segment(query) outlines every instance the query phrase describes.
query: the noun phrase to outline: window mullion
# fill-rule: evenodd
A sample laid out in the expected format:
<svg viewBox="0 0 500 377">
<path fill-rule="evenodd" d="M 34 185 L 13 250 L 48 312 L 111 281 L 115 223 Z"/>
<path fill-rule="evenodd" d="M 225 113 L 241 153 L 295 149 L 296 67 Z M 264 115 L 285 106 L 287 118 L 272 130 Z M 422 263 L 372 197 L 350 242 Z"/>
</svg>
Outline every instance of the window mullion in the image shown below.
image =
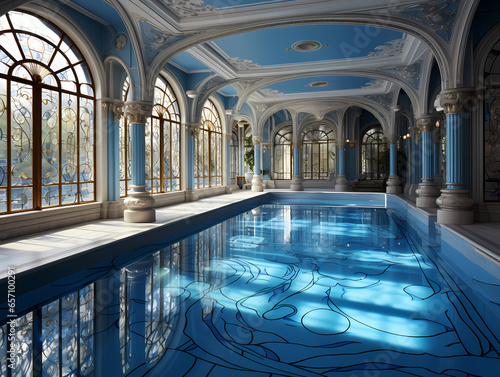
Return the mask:
<svg viewBox="0 0 500 377">
<path fill-rule="evenodd" d="M 42 194 L 41 149 L 42 139 L 42 121 L 41 123 L 42 115 L 42 97 L 41 93 L 42 89 L 40 85 L 35 84 L 33 87 L 33 97 L 32 106 L 33 110 L 32 129 L 32 143 L 33 149 L 32 170 L 33 168 L 32 177 L 32 187 L 33 209 L 38 210 L 42 209 L 42 202 L 41 198 Z"/>
</svg>

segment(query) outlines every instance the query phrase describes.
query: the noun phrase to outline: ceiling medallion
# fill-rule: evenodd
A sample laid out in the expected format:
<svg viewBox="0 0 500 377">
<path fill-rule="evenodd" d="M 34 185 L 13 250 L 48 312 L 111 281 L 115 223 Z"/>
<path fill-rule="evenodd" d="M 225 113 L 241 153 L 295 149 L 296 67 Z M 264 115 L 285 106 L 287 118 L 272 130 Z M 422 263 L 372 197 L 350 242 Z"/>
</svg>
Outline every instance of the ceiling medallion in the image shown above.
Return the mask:
<svg viewBox="0 0 500 377">
<path fill-rule="evenodd" d="M 306 85 L 306 86 L 313 87 L 324 87 L 329 85 L 333 85 L 333 83 L 329 83 L 322 81 L 315 81 L 317 82 L 312 82 Z"/>
<path fill-rule="evenodd" d="M 322 47 L 323 47 L 321 43 L 316 41 L 308 40 L 306 41 L 299 41 L 294 43 L 291 47 L 285 49 L 288 50 L 292 49 L 299 52 L 312 52 L 318 50 Z M 326 47 L 331 46 L 328 44 L 324 46 Z"/>
</svg>

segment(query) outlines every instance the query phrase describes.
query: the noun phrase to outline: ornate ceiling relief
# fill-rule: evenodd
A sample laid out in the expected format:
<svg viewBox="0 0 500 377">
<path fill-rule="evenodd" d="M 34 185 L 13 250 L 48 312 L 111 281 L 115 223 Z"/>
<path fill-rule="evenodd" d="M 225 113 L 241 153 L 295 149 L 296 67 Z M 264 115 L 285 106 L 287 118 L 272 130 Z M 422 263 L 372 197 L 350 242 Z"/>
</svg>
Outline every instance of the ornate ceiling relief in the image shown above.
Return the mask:
<svg viewBox="0 0 500 377">
<path fill-rule="evenodd" d="M 214 6 L 208 5 L 204 5 L 204 0 L 159 0 L 157 1 L 167 7 L 175 13 L 180 17 L 194 17 L 202 15 L 207 15 L 214 14 L 218 13 Z"/>
<path fill-rule="evenodd" d="M 363 90 L 370 90 L 379 89 L 383 88 L 386 82 L 387 81 L 383 80 L 377 79 L 378 80 L 373 80 L 369 82 L 365 85 L 360 88 Z"/>
<path fill-rule="evenodd" d="M 375 47 L 375 52 L 370 52 L 367 56 L 368 58 L 381 57 L 389 57 L 399 55 L 403 53 L 405 43 L 407 39 L 401 38 L 403 39 L 397 39 L 387 42 L 383 45 Z"/>
<path fill-rule="evenodd" d="M 423 2 L 417 5 L 402 5 L 394 7 L 389 10 L 391 13 L 404 15 L 416 22 L 424 25 L 435 32 L 448 43 L 450 40 L 451 36 L 460 4 L 460 0 L 434 0 Z"/>
<path fill-rule="evenodd" d="M 236 70 L 241 71 L 255 69 L 259 69 L 263 67 L 256 63 L 255 63 L 248 59 L 244 59 L 237 57 L 228 57 L 227 59 L 228 61 Z"/>
<path fill-rule="evenodd" d="M 421 68 L 422 66 L 422 61 L 418 61 L 410 65 L 405 65 L 384 69 L 384 72 L 394 74 L 399 76 L 405 80 L 416 89 L 419 90 Z"/>
<path fill-rule="evenodd" d="M 284 93 L 280 92 L 277 90 L 272 89 L 268 88 L 264 89 L 260 89 L 260 91 L 263 95 L 268 96 L 277 96 L 284 95 Z"/>
<path fill-rule="evenodd" d="M 382 105 L 385 109 L 389 111 L 393 101 L 393 94 L 391 91 L 391 93 L 380 95 L 371 95 L 365 96 L 365 97 L 374 101 Z"/>
<path fill-rule="evenodd" d="M 169 33 L 149 24 L 145 19 L 139 16 L 138 18 L 140 26 L 142 38 L 144 42 L 145 50 L 149 63 L 157 56 L 159 52 L 167 46 L 171 45 L 185 38 L 187 36 L 178 36 L 169 34 Z"/>
</svg>

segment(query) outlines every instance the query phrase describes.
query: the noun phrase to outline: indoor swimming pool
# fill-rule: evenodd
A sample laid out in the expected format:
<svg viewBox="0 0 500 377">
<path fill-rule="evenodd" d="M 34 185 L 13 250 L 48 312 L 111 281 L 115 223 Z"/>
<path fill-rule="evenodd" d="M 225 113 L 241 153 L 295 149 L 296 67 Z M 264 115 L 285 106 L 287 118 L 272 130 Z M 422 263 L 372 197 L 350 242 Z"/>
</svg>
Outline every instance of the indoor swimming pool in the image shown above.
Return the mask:
<svg viewBox="0 0 500 377">
<path fill-rule="evenodd" d="M 38 367 L 44 376 L 208 376 L 212 377 L 355 376 L 497 376 L 500 369 L 500 284 L 495 266 L 486 272 L 473 265 L 443 258 L 438 234 L 431 228 L 426 238 L 394 210 L 379 205 L 370 207 L 264 204 L 169 245 L 150 245 L 151 255 L 107 272 L 105 277 L 51 302 L 41 304 L 18 320 L 16 332 L 18 361 L 15 368 L 7 372 L 8 324 L 2 326 L 0 336 L 2 376 L 28 376 Z"/>
</svg>

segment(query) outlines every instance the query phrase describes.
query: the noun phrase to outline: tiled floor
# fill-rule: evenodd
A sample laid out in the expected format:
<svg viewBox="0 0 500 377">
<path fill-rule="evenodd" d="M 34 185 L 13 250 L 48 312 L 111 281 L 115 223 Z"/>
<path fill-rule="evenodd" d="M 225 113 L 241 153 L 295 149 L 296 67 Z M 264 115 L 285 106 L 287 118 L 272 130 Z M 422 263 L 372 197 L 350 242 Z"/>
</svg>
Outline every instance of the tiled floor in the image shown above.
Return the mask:
<svg viewBox="0 0 500 377">
<path fill-rule="evenodd" d="M 4 241 L 0 245 L 0 279 L 5 277 L 8 267 L 15 266 L 18 272 L 25 271 L 53 261 L 68 257 L 105 244 L 167 224 L 173 221 L 181 219 L 248 198 L 261 194 L 245 190 L 239 190 L 229 195 L 223 195 L 202 199 L 196 202 L 189 202 L 156 209 L 157 222 L 151 223 L 126 223 L 121 219 L 103 219 L 83 224 Z M 456 231 L 467 236 L 470 240 L 500 256 L 500 223 L 477 223 L 472 225 L 452 227 Z M 319 192 L 333 192 L 333 190 L 322 190 Z M 272 191 L 290 191 L 288 190 L 268 190 Z M 305 190 L 310 193 L 315 190 Z M 429 214 L 434 212 L 430 209 Z"/>
</svg>

